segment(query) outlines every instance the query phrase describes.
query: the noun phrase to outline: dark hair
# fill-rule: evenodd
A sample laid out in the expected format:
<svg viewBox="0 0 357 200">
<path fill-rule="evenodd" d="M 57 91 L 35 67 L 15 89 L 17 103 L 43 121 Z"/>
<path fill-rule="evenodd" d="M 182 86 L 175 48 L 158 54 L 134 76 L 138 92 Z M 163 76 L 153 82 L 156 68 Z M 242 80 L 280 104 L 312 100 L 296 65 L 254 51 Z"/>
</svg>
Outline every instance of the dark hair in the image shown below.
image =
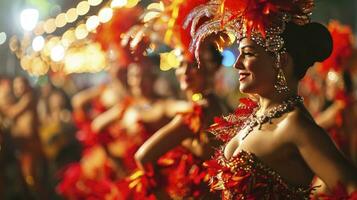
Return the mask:
<svg viewBox="0 0 357 200">
<path fill-rule="evenodd" d="M 212 56 L 214 61 L 217 65 L 221 65 L 223 60 L 223 57 L 221 53 L 217 48 L 215 45 L 212 44 L 208 46 L 208 50 L 212 53 Z"/>
<path fill-rule="evenodd" d="M 218 48 L 218 42 L 217 44 L 218 38 L 226 38 L 229 36 L 224 33 L 214 33 L 205 38 L 204 40 L 200 45 L 200 49 L 206 50 L 208 52 L 212 55 L 213 62 L 218 65 L 218 66 L 222 64 L 223 58 L 223 57 L 221 53 Z"/>
<path fill-rule="evenodd" d="M 343 80 L 345 88 L 345 90 L 347 93 L 348 94 L 354 93 L 353 92 L 353 84 L 350 72 L 348 71 L 344 71 L 343 74 Z"/>
<path fill-rule="evenodd" d="M 281 36 L 283 37 L 285 44 L 284 44 L 287 51 L 291 56 L 293 60 L 294 64 L 294 73 L 298 80 L 302 79 L 305 75 L 308 68 L 312 66 L 316 62 L 321 62 L 328 58 L 332 51 L 332 38 L 329 32 L 326 27 L 321 24 L 317 23 L 309 23 L 305 25 L 300 26 L 293 23 L 287 23 L 285 30 Z"/>
</svg>

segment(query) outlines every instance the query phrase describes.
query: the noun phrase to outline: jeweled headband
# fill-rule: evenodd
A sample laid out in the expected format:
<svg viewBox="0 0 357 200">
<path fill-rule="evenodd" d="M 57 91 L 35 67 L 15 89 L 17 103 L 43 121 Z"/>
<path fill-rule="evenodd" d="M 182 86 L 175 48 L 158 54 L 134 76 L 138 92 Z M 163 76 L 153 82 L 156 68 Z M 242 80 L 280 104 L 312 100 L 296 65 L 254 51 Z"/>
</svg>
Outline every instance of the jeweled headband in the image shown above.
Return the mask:
<svg viewBox="0 0 357 200">
<path fill-rule="evenodd" d="M 291 22 L 301 25 L 306 24 L 310 22 L 310 17 L 314 4 L 313 0 L 210 0 L 209 2 L 200 5 L 194 8 L 187 17 L 184 26 L 186 28 L 190 27 L 192 39 L 190 46 L 190 50 L 195 52 L 195 56 L 199 61 L 199 44 L 209 35 L 213 33 L 224 32 L 234 35 L 237 40 L 248 37 L 264 48 L 268 51 L 278 54 L 285 51 L 283 38 L 279 35 L 284 32 L 286 23 Z"/>
</svg>

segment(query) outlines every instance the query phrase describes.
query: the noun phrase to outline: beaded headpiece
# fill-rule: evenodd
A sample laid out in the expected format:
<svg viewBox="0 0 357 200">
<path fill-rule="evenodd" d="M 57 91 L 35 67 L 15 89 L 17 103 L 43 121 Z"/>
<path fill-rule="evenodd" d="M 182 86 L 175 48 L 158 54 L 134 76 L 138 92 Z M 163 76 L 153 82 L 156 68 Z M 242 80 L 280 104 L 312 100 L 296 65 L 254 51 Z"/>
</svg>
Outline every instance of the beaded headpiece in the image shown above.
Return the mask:
<svg viewBox="0 0 357 200">
<path fill-rule="evenodd" d="M 191 52 L 195 50 L 195 55 L 198 60 L 199 45 L 204 38 L 213 33 L 222 32 L 234 35 L 236 39 L 240 39 L 248 37 L 270 52 L 279 53 L 284 51 L 284 40 L 280 35 L 285 29 L 286 22 L 292 22 L 302 26 L 310 22 L 310 17 L 314 4 L 313 0 L 212 0 L 205 4 L 202 4 L 194 8 L 187 17 L 184 26 L 187 28 L 191 23 L 191 33 L 192 39 L 190 47 Z M 203 23 L 199 23 L 202 18 L 210 18 Z"/>
</svg>

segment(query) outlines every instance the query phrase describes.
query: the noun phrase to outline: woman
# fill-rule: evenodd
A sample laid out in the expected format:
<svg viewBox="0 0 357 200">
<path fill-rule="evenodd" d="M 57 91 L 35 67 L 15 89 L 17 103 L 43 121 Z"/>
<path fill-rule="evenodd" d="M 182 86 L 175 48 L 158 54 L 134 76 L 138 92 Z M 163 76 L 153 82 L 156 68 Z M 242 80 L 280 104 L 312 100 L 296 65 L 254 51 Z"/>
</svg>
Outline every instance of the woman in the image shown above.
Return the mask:
<svg viewBox="0 0 357 200">
<path fill-rule="evenodd" d="M 38 198 L 47 199 L 49 194 L 46 185 L 48 180 L 46 176 L 47 174 L 47 161 L 44 154 L 38 131 L 39 123 L 36 107 L 37 101 L 34 90 L 31 87 L 27 79 L 23 77 L 16 77 L 13 81 L 13 92 L 16 99 L 14 102 L 9 101 L 7 106 L 3 110 L 4 116 L 11 121 L 10 129 L 11 135 L 15 150 L 15 154 L 20 166 L 22 174 L 28 188 L 34 191 L 34 193 Z"/>
<path fill-rule="evenodd" d="M 191 61 L 183 64 L 176 72 L 181 88 L 185 93 L 191 108 L 185 112 L 176 114 L 173 120 L 159 130 L 145 142 L 135 154 L 135 158 L 141 170 L 147 172 L 146 178 L 156 183 L 141 191 L 146 197 L 154 195 L 159 199 L 173 198 L 176 199 L 199 198 L 208 198 L 208 189 L 202 184 L 205 173 L 202 169 L 202 165 L 203 161 L 207 160 L 214 154 L 214 147 L 218 147 L 221 143 L 216 140 L 212 139 L 212 135 L 204 131 L 213 121 L 213 117 L 227 112 L 227 108 L 214 93 L 214 74 L 220 69 L 222 57 L 213 44 L 207 44 L 201 51 L 201 62 L 206 67 L 198 68 L 196 62 Z M 145 179 L 141 177 L 141 184 L 144 185 Z M 150 175 L 150 169 L 154 169 L 154 174 Z"/>
<path fill-rule="evenodd" d="M 320 113 L 316 117 L 315 119 L 318 125 L 325 129 L 330 135 L 338 147 L 344 154 L 350 158 L 353 153 L 351 150 L 351 144 L 349 144 L 354 133 L 353 118 L 353 101 L 354 103 L 353 94 L 353 84 L 348 67 L 348 61 L 351 60 L 353 49 L 353 34 L 351 28 L 341 24 L 337 21 L 331 21 L 328 26 L 328 28 L 332 36 L 333 44 L 333 50 L 331 56 L 320 65 L 319 66 L 320 77 L 324 79 L 325 87 L 325 104 Z"/>
<path fill-rule="evenodd" d="M 342 184 L 346 187 L 346 195 L 353 192 L 357 185 L 357 171 L 338 151 L 328 136 L 314 121 L 303 105 L 302 100 L 297 94 L 297 89 L 299 81 L 314 62 L 320 62 L 324 60 L 330 55 L 332 48 L 331 36 L 325 27 L 317 23 L 310 23 L 309 18 L 313 5 L 313 1 L 263 1 L 226 1 L 211 1 L 194 9 L 188 17 L 188 23 L 192 18 L 194 22 L 204 16 L 212 17 L 210 21 L 197 27 L 197 22 L 192 24 L 193 44 L 197 44 L 207 35 L 211 32 L 223 31 L 232 33 L 238 37 L 240 54 L 235 65 L 239 72 L 240 90 L 244 93 L 255 95 L 257 99 L 256 106 L 255 102 L 247 101 L 241 106 L 233 117 L 222 119 L 221 123 L 215 126 L 214 131 L 218 134 L 222 133 L 232 137 L 214 159 L 207 163 L 211 177 L 211 190 L 222 191 L 222 199 L 308 199 L 313 189 L 309 186 L 315 173 L 332 189 Z"/>
<path fill-rule="evenodd" d="M 56 187 L 59 193 L 69 199 L 87 199 L 92 197 L 101 198 L 108 196 L 118 199 L 126 199 L 127 194 L 126 185 L 122 178 L 131 172 L 135 167 L 134 154 L 141 144 L 153 133 L 168 122 L 169 118 L 160 98 L 155 92 L 153 86 L 156 79 L 156 75 L 153 70 L 155 62 L 151 59 L 146 59 L 145 62 L 142 61 L 130 64 L 128 68 L 128 82 L 133 98 L 125 107 L 121 112 L 116 112 L 116 117 L 109 117 L 111 122 L 104 127 L 97 135 L 104 140 L 101 144 L 96 143 L 83 151 L 83 155 L 78 163 L 74 163 L 64 170 L 61 183 Z M 113 112 L 118 109 L 114 107 L 108 112 Z M 144 62 L 146 66 L 141 66 Z"/>
</svg>

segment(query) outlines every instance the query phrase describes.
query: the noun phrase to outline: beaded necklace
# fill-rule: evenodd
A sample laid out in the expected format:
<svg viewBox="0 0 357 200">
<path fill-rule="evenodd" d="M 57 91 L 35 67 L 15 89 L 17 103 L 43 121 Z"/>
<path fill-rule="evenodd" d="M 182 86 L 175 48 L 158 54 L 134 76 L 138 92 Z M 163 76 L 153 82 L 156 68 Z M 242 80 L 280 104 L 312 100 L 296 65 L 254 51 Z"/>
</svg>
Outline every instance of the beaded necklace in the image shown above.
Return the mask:
<svg viewBox="0 0 357 200">
<path fill-rule="evenodd" d="M 243 140 L 253 131 L 254 127 L 259 126 L 258 129 L 260 130 L 263 124 L 268 123 L 266 122 L 272 123 L 272 119 L 281 117 L 284 114 L 293 111 L 296 106 L 300 104 L 303 104 L 303 98 L 300 96 L 293 96 L 282 102 L 282 104 L 276 106 L 271 109 L 260 116 L 257 116 L 256 114 L 259 108 L 255 110 L 247 120 L 243 126 L 242 130 L 246 129 L 247 128 L 246 134 L 242 137 L 242 141 Z"/>
</svg>

